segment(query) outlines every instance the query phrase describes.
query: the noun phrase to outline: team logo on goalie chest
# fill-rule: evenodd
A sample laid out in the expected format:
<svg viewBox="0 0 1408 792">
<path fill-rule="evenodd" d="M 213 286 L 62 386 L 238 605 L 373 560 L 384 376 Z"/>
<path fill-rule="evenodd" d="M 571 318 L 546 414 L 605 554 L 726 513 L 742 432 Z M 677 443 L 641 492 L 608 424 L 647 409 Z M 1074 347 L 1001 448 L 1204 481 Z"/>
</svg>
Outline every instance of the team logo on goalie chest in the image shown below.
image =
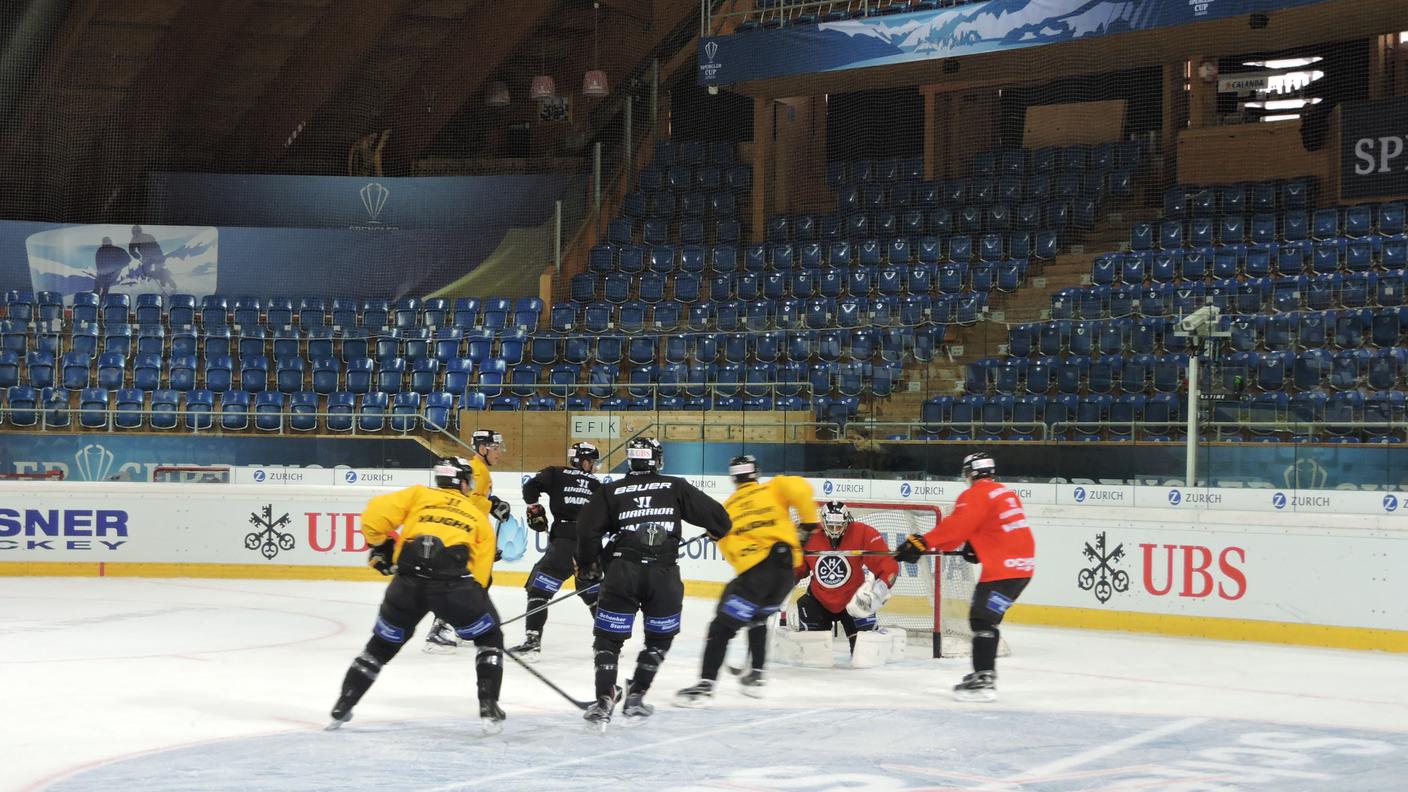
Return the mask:
<svg viewBox="0 0 1408 792">
<path fill-rule="evenodd" d="M 834 556 L 822 556 L 815 565 L 814 575 L 818 583 L 825 588 L 838 588 L 844 585 L 850 578 L 852 574 L 851 564 L 844 557 Z"/>
</svg>

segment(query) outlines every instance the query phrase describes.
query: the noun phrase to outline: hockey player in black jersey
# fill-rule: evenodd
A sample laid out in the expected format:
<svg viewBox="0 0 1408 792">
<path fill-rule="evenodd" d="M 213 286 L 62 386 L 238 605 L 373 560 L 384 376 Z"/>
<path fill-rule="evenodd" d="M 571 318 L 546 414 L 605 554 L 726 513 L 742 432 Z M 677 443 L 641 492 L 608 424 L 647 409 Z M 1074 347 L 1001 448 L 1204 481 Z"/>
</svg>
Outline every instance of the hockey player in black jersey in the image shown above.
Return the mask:
<svg viewBox="0 0 1408 792">
<path fill-rule="evenodd" d="M 662 475 L 663 453 L 660 443 L 652 438 L 637 438 L 627 444 L 628 472 L 623 479 L 602 486 L 578 515 L 577 586 L 586 587 L 600 577 L 603 563 L 606 569 L 596 612 L 594 634 L 596 702 L 586 711 L 585 720 L 604 731 L 623 692 L 617 685 L 617 667 L 622 645 L 631 636 L 637 611 L 644 615 L 644 648 L 638 656 L 634 674 L 625 684 L 623 713 L 629 720 L 649 717 L 654 708 L 642 701 L 679 629 L 684 589 L 678 567 L 678 555 L 682 542 L 682 521 L 700 526 L 715 538 L 725 536 L 731 524 L 724 506 L 681 478 Z M 602 551 L 602 538 L 611 537 L 610 550 Z"/>
<path fill-rule="evenodd" d="M 602 485 L 592 474 L 600 453 L 591 443 L 577 442 L 569 450 L 569 466 L 547 466 L 523 484 L 523 492 L 528 528 L 538 532 L 547 531 L 549 544 L 543 556 L 530 572 L 526 583 L 528 612 L 524 642 L 510 650 L 521 659 L 531 662 L 539 658 L 542 632 L 548 617 L 547 609 L 543 607 L 575 573 L 574 564 L 577 551 L 577 518 L 579 512 Z M 581 594 L 581 598 L 594 613 L 599 589 Z M 537 502 L 544 493 L 548 496 L 552 519 L 551 528 L 544 507 Z M 579 581 L 578 590 L 585 588 Z"/>
</svg>

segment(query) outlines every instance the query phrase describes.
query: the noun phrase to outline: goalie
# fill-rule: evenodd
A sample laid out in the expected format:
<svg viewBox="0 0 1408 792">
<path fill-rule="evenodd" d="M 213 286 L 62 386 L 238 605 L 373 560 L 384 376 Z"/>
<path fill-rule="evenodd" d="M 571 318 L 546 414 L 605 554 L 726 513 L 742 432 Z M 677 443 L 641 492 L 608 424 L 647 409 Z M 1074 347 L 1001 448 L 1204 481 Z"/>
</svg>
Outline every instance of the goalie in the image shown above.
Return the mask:
<svg viewBox="0 0 1408 792">
<path fill-rule="evenodd" d="M 833 626 L 839 622 L 850 643 L 854 665 L 860 667 L 879 665 L 888 657 L 893 639 L 877 629 L 876 613 L 889 599 L 899 568 L 881 534 L 872 526 L 854 519 L 845 503 L 831 500 L 822 509 L 822 531 L 813 534 L 804 547 L 805 565 L 797 570 L 799 580 L 811 577 L 807 590 L 797 601 L 794 624 L 798 631 L 814 632 L 815 636 L 793 634 L 790 639 L 796 647 L 799 662 L 805 665 L 831 665 L 830 637 Z M 827 551 L 866 551 L 887 554 L 864 556 L 829 555 Z"/>
</svg>

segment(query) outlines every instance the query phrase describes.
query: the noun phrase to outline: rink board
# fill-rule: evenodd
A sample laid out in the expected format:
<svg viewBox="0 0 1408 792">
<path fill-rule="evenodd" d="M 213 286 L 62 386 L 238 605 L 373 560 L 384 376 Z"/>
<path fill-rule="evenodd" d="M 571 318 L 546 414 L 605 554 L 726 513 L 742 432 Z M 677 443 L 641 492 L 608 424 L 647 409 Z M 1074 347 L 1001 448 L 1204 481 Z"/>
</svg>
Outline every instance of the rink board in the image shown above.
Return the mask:
<svg viewBox="0 0 1408 792">
<path fill-rule="evenodd" d="M 1012 484 L 1023 499 L 1037 540 L 1037 575 L 1009 618 L 1045 624 L 1408 652 L 1408 602 L 1401 595 L 1408 550 L 1408 493 L 1192 489 L 1161 487 Z M 359 516 L 369 496 L 424 479 L 419 471 L 240 468 L 231 484 L 169 484 L 44 482 L 0 482 L 0 574 L 311 579 L 376 579 L 365 566 L 367 547 L 360 534 Z M 963 488 L 958 482 L 813 479 L 818 498 L 930 503 L 945 509 Z M 733 573 L 711 541 L 696 541 L 682 549 L 681 567 L 690 595 L 714 596 Z M 519 586 L 546 545 L 546 536 L 533 534 L 525 558 L 495 564 L 495 584 Z M 495 491 L 521 515 L 521 473 L 495 473 Z M 732 489 L 727 477 L 689 477 L 700 488 L 722 501 Z"/>
</svg>

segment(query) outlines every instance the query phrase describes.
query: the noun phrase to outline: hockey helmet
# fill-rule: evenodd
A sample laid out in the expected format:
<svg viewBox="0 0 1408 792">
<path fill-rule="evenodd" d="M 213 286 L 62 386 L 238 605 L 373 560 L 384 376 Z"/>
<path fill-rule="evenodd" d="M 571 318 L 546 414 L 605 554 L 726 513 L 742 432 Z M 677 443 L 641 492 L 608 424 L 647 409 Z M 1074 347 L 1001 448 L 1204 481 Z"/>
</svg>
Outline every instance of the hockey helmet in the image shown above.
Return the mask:
<svg viewBox="0 0 1408 792">
<path fill-rule="evenodd" d="M 577 442 L 571 446 L 568 457 L 569 463 L 573 468 L 581 469 L 581 463 L 585 461 L 589 461 L 594 463 L 600 459 L 600 452 L 594 444 L 587 442 Z"/>
<path fill-rule="evenodd" d="M 462 481 L 473 487 L 473 473 L 470 461 L 460 457 L 445 457 L 438 460 L 432 469 L 432 473 L 436 487 L 459 490 Z"/>
<path fill-rule="evenodd" d="M 962 464 L 962 476 L 969 481 L 979 478 L 990 478 L 994 476 L 996 471 L 995 462 L 991 455 L 984 452 L 978 452 L 965 457 Z"/>
<path fill-rule="evenodd" d="M 728 473 L 736 484 L 758 481 L 759 475 L 756 457 L 750 455 L 741 455 L 733 458 L 729 464 Z"/>
<path fill-rule="evenodd" d="M 471 438 L 471 444 L 477 453 L 483 447 L 487 447 L 491 450 L 505 451 L 505 446 L 502 434 L 494 430 L 488 429 L 478 429 L 473 432 Z"/>
<path fill-rule="evenodd" d="M 844 502 L 835 500 L 826 503 L 822 510 L 822 521 L 823 529 L 828 537 L 834 540 L 842 537 L 852 521 L 853 516 Z"/>
<path fill-rule="evenodd" d="M 663 448 L 657 439 L 646 437 L 637 437 L 627 443 L 627 456 L 630 472 L 659 472 L 663 470 Z"/>
</svg>

